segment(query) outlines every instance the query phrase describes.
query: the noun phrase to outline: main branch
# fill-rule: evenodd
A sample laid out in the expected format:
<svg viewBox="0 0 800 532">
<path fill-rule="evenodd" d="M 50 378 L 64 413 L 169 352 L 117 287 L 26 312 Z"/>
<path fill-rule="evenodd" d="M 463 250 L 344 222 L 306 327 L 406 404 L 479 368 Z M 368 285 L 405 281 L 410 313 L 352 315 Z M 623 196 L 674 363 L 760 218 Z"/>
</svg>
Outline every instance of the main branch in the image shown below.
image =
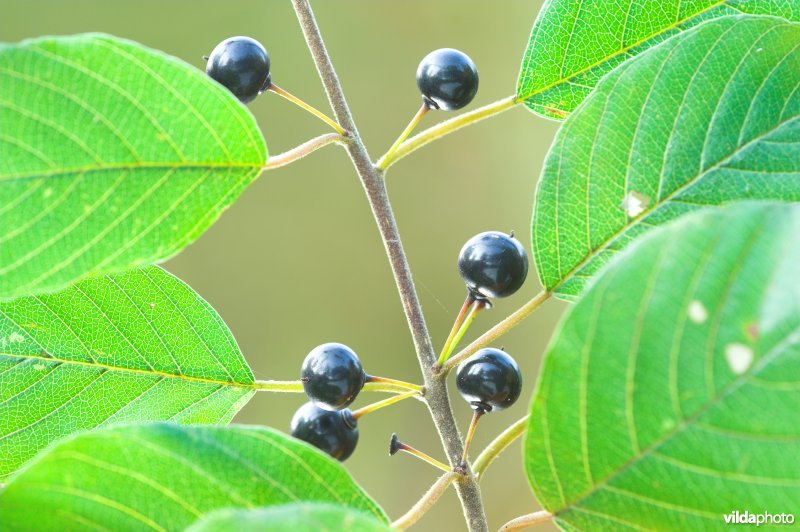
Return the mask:
<svg viewBox="0 0 800 532">
<path fill-rule="evenodd" d="M 374 165 L 360 137 L 346 101 L 336 73 L 326 49 L 308 0 L 293 0 L 293 5 L 337 121 L 350 134 L 346 148 L 360 178 L 382 238 L 402 302 L 424 378 L 426 391 L 425 398 L 451 466 L 458 466 L 463 450 L 461 440 L 448 398 L 445 378 L 446 374 L 435 374 L 431 371 L 436 362 L 436 358 L 390 203 L 381 171 Z M 475 477 L 470 471 L 456 479 L 456 485 L 469 529 L 482 532 L 488 530 L 479 488 Z"/>
</svg>

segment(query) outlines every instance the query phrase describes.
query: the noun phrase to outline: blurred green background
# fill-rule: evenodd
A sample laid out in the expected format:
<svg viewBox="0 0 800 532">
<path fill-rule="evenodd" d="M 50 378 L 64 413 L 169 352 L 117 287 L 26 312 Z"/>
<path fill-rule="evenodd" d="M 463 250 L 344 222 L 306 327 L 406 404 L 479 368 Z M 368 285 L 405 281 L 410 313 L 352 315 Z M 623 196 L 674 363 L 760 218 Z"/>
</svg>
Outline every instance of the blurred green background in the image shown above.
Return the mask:
<svg viewBox="0 0 800 532">
<path fill-rule="evenodd" d="M 258 379 L 296 379 L 305 353 L 322 342 L 337 341 L 354 347 L 369 373 L 420 382 L 419 369 L 384 251 L 359 182 L 344 151 L 332 145 L 295 164 L 262 175 L 205 235 L 165 266 L 212 303 L 229 325 Z M 535 183 L 557 125 L 517 108 L 431 144 L 392 167 L 387 184 L 435 345 L 442 344 L 466 292 L 456 270 L 456 255 L 466 239 L 483 230 L 515 230 L 530 253 L 529 226 Z M 480 68 L 480 91 L 470 108 L 513 94 L 520 60 L 541 1 L 318 0 L 312 4 L 361 133 L 374 159 L 384 152 L 417 109 L 420 102 L 413 75 L 420 58 L 437 47 L 455 47 L 468 53 Z M 0 0 L 0 41 L 13 41 L 40 35 L 100 31 L 135 40 L 204 68 L 202 57 L 227 36 L 249 35 L 263 42 L 271 54 L 274 82 L 324 110 L 329 109 L 289 1 L 85 1 Z M 439 475 L 433 468 L 407 455 L 387 456 L 390 433 L 441 459 L 442 450 L 424 405 L 410 400 L 362 420 L 359 448 L 346 467 L 394 519 L 407 510 Z M 526 381 L 524 397 L 513 408 L 483 418 L 475 437 L 473 456 L 501 430 L 526 413 L 542 354 L 565 304 L 550 302 L 499 342 L 520 362 Z M 495 529 L 510 518 L 539 509 L 522 471 L 519 441 L 496 461 L 482 482 L 490 526 Z M 270 153 L 277 154 L 327 130 L 324 124 L 275 95 L 266 94 L 249 105 L 265 135 Z M 300 395 L 259 394 L 237 415 L 236 422 L 287 428 L 292 413 L 304 401 Z M 540 289 L 533 268 L 525 287 L 510 299 L 497 301 L 494 309 L 479 316 L 466 340 L 473 338 L 517 308 Z M 464 527 L 455 493 L 450 491 L 416 528 L 420 530 L 459 530 Z M 471 409 L 454 393 L 453 404 L 463 430 L 467 426 Z M 435 111 L 424 120 L 422 128 L 453 115 Z M 364 393 L 356 405 L 379 399 L 379 395 Z"/>
</svg>

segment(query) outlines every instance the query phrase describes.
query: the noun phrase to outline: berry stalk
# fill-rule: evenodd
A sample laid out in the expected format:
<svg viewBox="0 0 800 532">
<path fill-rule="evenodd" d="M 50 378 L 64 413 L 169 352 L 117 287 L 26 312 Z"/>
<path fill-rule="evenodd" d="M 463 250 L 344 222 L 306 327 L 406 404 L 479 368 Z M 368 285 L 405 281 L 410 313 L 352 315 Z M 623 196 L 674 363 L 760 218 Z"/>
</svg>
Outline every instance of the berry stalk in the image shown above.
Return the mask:
<svg viewBox="0 0 800 532">
<path fill-rule="evenodd" d="M 252 385 L 252 389 L 261 392 L 292 393 L 304 393 L 303 383 L 299 380 L 295 381 L 258 380 Z M 363 388 L 364 391 L 392 393 L 399 394 L 406 393 L 409 387 L 405 386 L 400 386 L 391 382 L 367 382 Z M 413 387 L 418 385 L 409 385 Z M 421 394 L 421 391 L 416 392 Z"/>
<path fill-rule="evenodd" d="M 448 465 L 411 446 L 399 441 L 397 434 L 393 434 L 390 443 L 390 449 L 389 453 L 391 457 L 399 451 L 404 451 L 424 461 L 445 472 L 451 472 L 452 470 Z"/>
<path fill-rule="evenodd" d="M 266 90 L 281 96 L 302 108 L 329 125 L 341 136 L 347 136 L 345 130 L 336 122 L 322 112 L 285 90 L 272 83 L 271 83 Z"/>
<path fill-rule="evenodd" d="M 421 395 L 423 392 L 423 387 L 419 385 L 395 379 L 367 375 L 365 382 L 365 389 L 367 389 L 367 384 L 372 383 L 376 385 L 383 384 L 407 390 L 415 391 Z"/>
<path fill-rule="evenodd" d="M 549 299 L 552 293 L 547 291 L 542 291 L 513 313 L 497 324 L 447 361 L 441 368 L 442 374 L 446 374 L 461 362 L 482 348 L 488 345 L 517 325 L 539 308 L 543 303 Z"/>
<path fill-rule="evenodd" d="M 485 412 L 483 409 L 478 408 L 474 411 L 467 434 L 464 443 L 464 448 L 462 456 L 461 462 L 464 466 L 467 462 L 469 448 L 472 440 L 479 420 Z"/>
<path fill-rule="evenodd" d="M 470 291 L 454 322 L 451 330 L 443 346 L 438 363 L 440 365 L 442 364 L 441 357 L 451 346 L 454 338 L 461 326 L 471 306 L 475 302 L 475 298 Z"/>
<path fill-rule="evenodd" d="M 385 155 L 381 157 L 377 163 L 377 167 L 382 170 L 385 168 L 384 163 L 391 158 L 400 146 L 410 135 L 416 127 L 421 121 L 430 109 L 430 106 L 427 101 L 423 101 L 423 104 L 406 127 L 386 153 Z"/>
<path fill-rule="evenodd" d="M 521 103 L 516 96 L 516 94 L 442 122 L 425 130 L 405 141 L 395 152 L 392 157 L 383 161 L 382 169 L 387 169 L 393 164 L 423 146 L 448 134 L 474 123 L 501 113 Z"/>
<path fill-rule="evenodd" d="M 352 412 L 352 419 L 357 420 L 365 415 L 369 414 L 403 400 L 419 395 L 419 392 L 415 391 L 411 391 L 405 393 L 399 394 L 366 406 Z"/>
<path fill-rule="evenodd" d="M 487 301 L 482 299 L 480 300 L 474 300 L 466 317 L 458 330 L 448 345 L 446 344 L 437 362 L 438 367 L 442 367 L 448 359 L 453 351 L 467 331 L 477 315 L 477 313 L 487 307 Z"/>
</svg>

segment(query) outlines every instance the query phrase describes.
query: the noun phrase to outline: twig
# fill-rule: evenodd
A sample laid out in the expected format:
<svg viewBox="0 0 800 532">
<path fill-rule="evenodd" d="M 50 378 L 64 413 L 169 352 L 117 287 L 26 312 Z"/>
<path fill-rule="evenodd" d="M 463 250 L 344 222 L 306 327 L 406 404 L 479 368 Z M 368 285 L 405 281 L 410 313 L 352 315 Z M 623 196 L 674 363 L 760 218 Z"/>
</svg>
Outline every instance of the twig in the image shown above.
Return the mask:
<svg viewBox="0 0 800 532">
<path fill-rule="evenodd" d="M 553 515 L 546 511 L 542 510 L 543 511 L 536 512 L 518 517 L 509 521 L 500 528 L 500 532 L 507 532 L 524 529 L 535 525 L 544 523 L 552 519 Z"/>
<path fill-rule="evenodd" d="M 453 472 L 448 472 L 439 478 L 415 505 L 402 516 L 393 522 L 391 526 L 397 529 L 406 529 L 414 524 L 435 504 L 448 487 L 458 475 Z"/>
<path fill-rule="evenodd" d="M 479 455 L 473 463 L 473 470 L 479 481 L 483 474 L 494 459 L 512 443 L 524 433 L 528 423 L 528 417 L 527 415 L 522 418 L 510 426 L 494 439 Z"/>
<path fill-rule="evenodd" d="M 284 166 L 302 158 L 323 147 L 333 143 L 343 143 L 344 139 L 341 135 L 334 133 L 329 133 L 311 139 L 298 146 L 287 151 L 274 156 L 269 157 L 268 161 L 262 168 L 262 170 L 270 170 Z"/>
<path fill-rule="evenodd" d="M 480 349 L 487 346 L 492 342 L 509 331 L 537 309 L 551 296 L 551 292 L 542 291 L 513 313 L 497 324 L 458 353 L 450 358 L 442 367 L 441 372 L 444 376 L 459 363 L 473 354 Z"/>
<path fill-rule="evenodd" d="M 434 374 L 432 369 L 436 363 L 436 359 L 421 307 L 387 193 L 382 173 L 374 166 L 357 130 L 332 63 L 326 49 L 308 0 L 292 0 L 300 25 L 338 123 L 351 134 L 346 147 L 361 181 L 383 241 L 411 332 L 417 356 L 425 379 L 426 401 L 451 466 L 455 468 L 463 451 L 462 443 L 449 401 L 444 374 Z M 488 529 L 477 480 L 470 472 L 459 477 L 456 486 L 469 530 L 482 532 Z"/>
</svg>

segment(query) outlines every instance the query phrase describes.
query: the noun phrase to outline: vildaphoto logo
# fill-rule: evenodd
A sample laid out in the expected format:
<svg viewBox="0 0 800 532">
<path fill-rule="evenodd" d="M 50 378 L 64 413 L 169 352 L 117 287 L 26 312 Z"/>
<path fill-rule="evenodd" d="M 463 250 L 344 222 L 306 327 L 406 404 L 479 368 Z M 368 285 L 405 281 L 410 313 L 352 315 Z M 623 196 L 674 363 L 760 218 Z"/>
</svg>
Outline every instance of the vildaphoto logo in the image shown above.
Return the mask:
<svg viewBox="0 0 800 532">
<path fill-rule="evenodd" d="M 741 512 L 737 510 L 723 516 L 726 524 L 747 524 L 759 526 L 763 524 L 773 524 L 777 525 L 786 524 L 794 524 L 796 517 L 792 514 L 782 513 L 770 514 L 769 512 L 753 513 L 746 511 Z"/>
</svg>

